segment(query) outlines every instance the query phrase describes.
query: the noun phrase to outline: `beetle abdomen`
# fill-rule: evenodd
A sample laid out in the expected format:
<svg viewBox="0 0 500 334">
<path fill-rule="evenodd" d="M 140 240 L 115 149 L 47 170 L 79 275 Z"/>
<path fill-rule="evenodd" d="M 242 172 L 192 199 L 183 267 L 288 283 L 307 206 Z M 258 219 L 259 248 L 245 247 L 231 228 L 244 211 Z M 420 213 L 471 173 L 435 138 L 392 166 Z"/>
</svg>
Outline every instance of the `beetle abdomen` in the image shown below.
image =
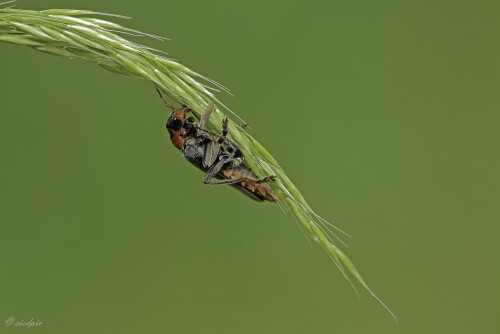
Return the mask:
<svg viewBox="0 0 500 334">
<path fill-rule="evenodd" d="M 276 198 L 272 192 L 271 188 L 265 183 L 256 183 L 246 180 L 242 180 L 234 185 L 237 187 L 241 187 L 249 191 L 258 198 L 262 200 L 273 202 L 277 202 Z M 250 169 L 243 166 L 239 166 L 231 168 L 221 169 L 220 173 L 227 179 L 234 179 L 242 177 L 247 177 L 251 179 L 257 179 L 256 175 Z"/>
</svg>

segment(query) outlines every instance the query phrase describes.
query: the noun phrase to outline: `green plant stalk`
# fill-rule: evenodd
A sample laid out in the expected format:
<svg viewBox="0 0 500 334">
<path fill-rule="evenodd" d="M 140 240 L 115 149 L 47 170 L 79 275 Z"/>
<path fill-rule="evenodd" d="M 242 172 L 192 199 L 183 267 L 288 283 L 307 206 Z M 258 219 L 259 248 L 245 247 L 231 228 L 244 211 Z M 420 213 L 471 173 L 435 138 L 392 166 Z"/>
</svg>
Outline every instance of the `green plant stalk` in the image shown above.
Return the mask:
<svg viewBox="0 0 500 334">
<path fill-rule="evenodd" d="M 220 130 L 224 107 L 211 91 L 226 90 L 222 86 L 174 61 L 160 55 L 161 52 L 134 43 L 116 34 L 117 33 L 147 36 L 159 39 L 163 38 L 142 33 L 105 20 L 88 17 L 90 15 L 109 15 L 86 10 L 56 9 L 37 11 L 6 8 L 0 10 L 0 41 L 27 46 L 39 51 L 73 59 L 89 60 L 108 70 L 118 74 L 150 80 L 172 99 L 178 103 L 188 105 L 198 119 L 210 102 L 214 103 L 213 113 L 207 124 L 214 131 Z M 379 301 L 396 320 L 395 315 L 377 298 L 348 257 L 335 245 L 333 238 L 337 238 L 331 229 L 337 229 L 317 215 L 308 205 L 298 190 L 269 152 L 248 133 L 230 121 L 229 126 L 229 137 L 242 148 L 246 160 L 258 176 L 276 174 L 280 179 L 270 184 L 278 200 L 278 204 L 286 211 L 291 211 L 308 235 L 316 242 L 320 244 L 340 269 L 345 278 L 349 280 L 348 272 Z M 211 88 L 201 82 L 208 82 L 217 88 Z"/>
</svg>

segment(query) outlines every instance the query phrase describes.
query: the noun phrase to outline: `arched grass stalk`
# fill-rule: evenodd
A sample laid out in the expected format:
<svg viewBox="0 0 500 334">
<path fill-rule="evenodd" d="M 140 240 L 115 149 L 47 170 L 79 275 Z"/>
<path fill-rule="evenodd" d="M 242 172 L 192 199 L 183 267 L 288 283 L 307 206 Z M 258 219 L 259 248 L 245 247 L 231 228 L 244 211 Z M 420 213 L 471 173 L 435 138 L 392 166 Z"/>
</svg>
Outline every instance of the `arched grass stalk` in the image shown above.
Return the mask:
<svg viewBox="0 0 500 334">
<path fill-rule="evenodd" d="M 88 16 L 111 15 L 84 10 L 58 9 L 38 11 L 5 8 L 0 10 L 0 41 L 27 46 L 42 52 L 74 59 L 89 60 L 110 71 L 127 76 L 150 80 L 172 99 L 180 104 L 185 104 L 192 108 L 198 119 L 210 102 L 214 103 L 212 116 L 207 124 L 212 130 L 219 131 L 224 114 L 222 109 L 228 109 L 214 96 L 213 91 L 227 90 L 222 86 L 211 80 L 162 55 L 161 52 L 132 42 L 118 35 L 146 36 L 158 39 L 162 37 L 147 34 L 104 20 Z M 246 159 L 254 171 L 260 176 L 275 174 L 280 178 L 271 185 L 280 205 L 284 210 L 292 213 L 309 236 L 323 247 L 348 281 L 350 274 L 378 300 L 396 320 L 395 315 L 377 298 L 348 257 L 335 245 L 335 240 L 342 242 L 336 235 L 334 230 L 344 233 L 316 214 L 309 206 L 298 190 L 269 152 L 248 133 L 239 127 L 238 123 L 230 122 L 229 127 L 230 138 L 242 148 Z"/>
</svg>

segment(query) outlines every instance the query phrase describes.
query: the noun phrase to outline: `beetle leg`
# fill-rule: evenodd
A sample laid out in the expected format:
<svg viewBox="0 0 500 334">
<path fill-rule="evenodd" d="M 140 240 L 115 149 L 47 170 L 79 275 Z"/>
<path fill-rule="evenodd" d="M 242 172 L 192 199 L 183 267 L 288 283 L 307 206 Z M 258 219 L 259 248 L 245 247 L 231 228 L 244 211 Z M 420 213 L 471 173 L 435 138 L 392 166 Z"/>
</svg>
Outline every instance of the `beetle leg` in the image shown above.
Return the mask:
<svg viewBox="0 0 500 334">
<path fill-rule="evenodd" d="M 202 114 L 201 119 L 199 125 L 199 126 L 202 130 L 206 122 L 210 117 L 213 107 L 213 103 L 209 103 L 204 113 Z"/>
<path fill-rule="evenodd" d="M 227 116 L 223 119 L 222 124 L 221 138 L 220 136 L 217 141 L 218 144 L 222 144 L 226 138 L 226 136 L 228 133 L 228 120 Z"/>
<path fill-rule="evenodd" d="M 217 182 L 232 181 L 230 180 L 218 181 L 214 182 L 210 182 L 211 179 L 220 171 L 224 164 L 231 161 L 232 159 L 231 157 L 227 155 L 223 155 L 218 162 L 210 167 L 207 172 L 203 178 L 203 183 L 211 185 L 222 184 Z M 225 183 L 221 183 L 223 184 L 227 184 L 227 182 Z"/>
<path fill-rule="evenodd" d="M 267 183 L 275 181 L 277 177 L 276 175 L 271 175 L 255 180 L 254 180 L 250 182 L 257 183 Z"/>
<path fill-rule="evenodd" d="M 276 177 L 275 175 L 269 176 L 259 179 L 254 179 L 246 177 L 240 177 L 232 179 L 228 179 L 217 181 L 212 182 L 208 181 L 217 173 L 215 173 L 212 177 L 208 178 L 210 170 L 208 171 L 203 180 L 204 183 L 210 185 L 214 185 L 233 184 L 238 183 L 244 180 L 245 180 L 252 183 L 268 183 L 273 181 L 277 178 Z"/>
<path fill-rule="evenodd" d="M 230 144 L 237 148 L 241 148 L 241 147 L 232 141 L 228 138 L 227 137 L 223 137 L 220 135 L 211 131 L 204 129 L 203 129 L 198 126 L 193 126 L 197 129 L 201 131 L 212 135 L 219 138 L 222 138 L 222 141 L 225 141 Z"/>
<path fill-rule="evenodd" d="M 238 178 L 232 179 L 228 179 L 217 181 L 212 182 L 204 180 L 206 179 L 204 178 L 203 182 L 206 184 L 211 185 L 219 185 L 230 184 L 234 184 L 239 182 L 245 179 L 246 178 L 240 177 Z"/>
<path fill-rule="evenodd" d="M 173 110 L 175 110 L 175 107 L 174 107 L 168 103 L 162 95 L 160 90 L 156 85 L 155 87 L 158 93 L 163 101 L 164 104 L 169 108 Z"/>
</svg>

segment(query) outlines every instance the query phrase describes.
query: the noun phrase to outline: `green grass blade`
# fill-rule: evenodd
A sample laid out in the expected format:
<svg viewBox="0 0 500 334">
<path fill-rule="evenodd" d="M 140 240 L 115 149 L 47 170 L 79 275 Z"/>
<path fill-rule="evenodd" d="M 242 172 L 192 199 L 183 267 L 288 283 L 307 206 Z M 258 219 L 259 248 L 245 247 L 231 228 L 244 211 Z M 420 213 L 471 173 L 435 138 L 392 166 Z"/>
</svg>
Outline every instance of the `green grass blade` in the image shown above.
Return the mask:
<svg viewBox="0 0 500 334">
<path fill-rule="evenodd" d="M 116 15 L 99 13 L 86 10 L 56 9 L 41 11 L 33 11 L 5 8 L 0 10 L 0 41 L 27 46 L 43 52 L 73 59 L 89 60 L 110 71 L 118 74 L 145 79 L 151 81 L 173 100 L 180 104 L 186 104 L 191 108 L 198 119 L 210 102 L 214 102 L 213 115 L 206 125 L 215 132 L 220 129 L 224 106 L 206 86 L 213 85 L 215 89 L 227 90 L 222 86 L 174 61 L 169 59 L 146 47 L 132 42 L 117 34 L 118 32 L 163 39 L 159 37 L 142 33 L 105 20 L 88 17 L 90 15 Z M 393 313 L 377 298 L 348 257 L 334 244 L 335 237 L 339 240 L 332 229 L 337 229 L 317 215 L 308 205 L 302 195 L 269 152 L 248 133 L 230 121 L 229 126 L 230 139 L 241 147 L 248 163 L 258 176 L 276 174 L 280 179 L 270 184 L 283 209 L 292 212 L 308 235 L 316 242 L 320 244 L 348 279 L 348 272 L 379 301 L 389 312 L 396 319 Z"/>
</svg>

